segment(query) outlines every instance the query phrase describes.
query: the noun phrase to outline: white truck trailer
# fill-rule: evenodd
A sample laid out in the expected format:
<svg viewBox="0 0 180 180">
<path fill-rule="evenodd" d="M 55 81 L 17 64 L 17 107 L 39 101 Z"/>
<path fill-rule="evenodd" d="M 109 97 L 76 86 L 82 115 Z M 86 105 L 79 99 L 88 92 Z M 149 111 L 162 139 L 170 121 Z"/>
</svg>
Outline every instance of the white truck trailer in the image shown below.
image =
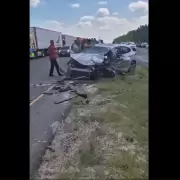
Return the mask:
<svg viewBox="0 0 180 180">
<path fill-rule="evenodd" d="M 71 47 L 71 46 L 74 42 L 75 39 L 76 41 L 76 37 L 69 35 L 63 34 L 62 37 L 62 44 L 63 46 L 67 46 Z"/>
<path fill-rule="evenodd" d="M 54 40 L 55 45 L 58 50 L 61 46 L 62 48 L 62 33 L 60 32 L 55 31 L 41 28 L 37 27 L 30 27 L 30 48 L 33 48 L 35 53 L 35 57 L 39 57 L 46 56 L 47 54 L 47 50 L 50 44 L 50 40 Z"/>
</svg>

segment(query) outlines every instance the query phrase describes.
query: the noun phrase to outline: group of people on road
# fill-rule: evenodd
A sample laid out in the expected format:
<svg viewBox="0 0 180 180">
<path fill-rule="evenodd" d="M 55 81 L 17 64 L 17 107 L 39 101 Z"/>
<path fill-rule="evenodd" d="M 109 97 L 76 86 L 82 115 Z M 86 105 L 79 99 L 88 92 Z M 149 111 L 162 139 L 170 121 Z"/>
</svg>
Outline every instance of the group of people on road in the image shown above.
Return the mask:
<svg viewBox="0 0 180 180">
<path fill-rule="evenodd" d="M 73 52 L 77 53 L 82 51 L 84 49 L 90 47 L 95 44 L 100 43 L 94 38 L 90 39 L 86 38 L 88 39 L 84 39 L 76 38 L 78 39 L 74 40 L 74 42 L 71 47 L 71 48 L 73 51 Z"/>
</svg>

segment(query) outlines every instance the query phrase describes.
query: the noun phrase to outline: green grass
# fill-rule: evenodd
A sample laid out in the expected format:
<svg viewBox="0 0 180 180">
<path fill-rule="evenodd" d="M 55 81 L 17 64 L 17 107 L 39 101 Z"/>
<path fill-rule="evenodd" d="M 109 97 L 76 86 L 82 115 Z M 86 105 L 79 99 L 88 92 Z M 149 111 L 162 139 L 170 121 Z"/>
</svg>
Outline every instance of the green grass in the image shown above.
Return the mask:
<svg viewBox="0 0 180 180">
<path fill-rule="evenodd" d="M 136 73 L 137 74 L 133 76 L 127 75 L 120 79 L 117 78 L 110 82 L 106 83 L 102 83 L 98 84 L 99 89 L 103 97 L 114 95 L 116 96 L 113 99 L 116 105 L 117 106 L 112 105 L 104 115 L 104 120 L 108 125 L 112 127 L 118 132 L 122 132 L 126 137 L 126 141 L 132 141 L 136 140 L 144 156 L 148 159 L 148 151 L 147 153 L 148 145 L 148 70 L 138 66 Z M 131 179 L 142 178 L 148 178 L 148 164 L 143 162 L 135 162 L 136 158 L 129 153 L 123 153 L 121 152 L 112 157 L 108 165 L 109 169 L 111 169 L 111 173 L 114 174 L 114 173 L 119 174 L 119 178 Z M 140 171 L 144 172 L 140 176 Z M 136 156 L 137 154 L 140 152 L 136 152 Z"/>
</svg>

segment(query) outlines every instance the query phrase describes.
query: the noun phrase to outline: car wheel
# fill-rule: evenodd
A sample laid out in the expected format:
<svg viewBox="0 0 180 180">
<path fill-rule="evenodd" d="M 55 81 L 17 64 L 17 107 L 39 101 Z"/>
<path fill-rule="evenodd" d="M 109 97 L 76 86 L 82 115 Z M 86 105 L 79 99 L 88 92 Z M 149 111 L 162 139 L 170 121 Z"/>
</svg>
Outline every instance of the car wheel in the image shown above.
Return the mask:
<svg viewBox="0 0 180 180">
<path fill-rule="evenodd" d="M 72 70 L 71 72 L 70 68 L 68 68 L 66 73 L 66 77 L 71 79 L 72 77 Z"/>
<path fill-rule="evenodd" d="M 134 75 L 136 70 L 136 61 L 132 61 L 128 70 L 128 73 Z"/>
<path fill-rule="evenodd" d="M 114 71 L 110 71 L 110 77 L 113 78 L 114 78 L 116 74 L 115 73 Z"/>
</svg>

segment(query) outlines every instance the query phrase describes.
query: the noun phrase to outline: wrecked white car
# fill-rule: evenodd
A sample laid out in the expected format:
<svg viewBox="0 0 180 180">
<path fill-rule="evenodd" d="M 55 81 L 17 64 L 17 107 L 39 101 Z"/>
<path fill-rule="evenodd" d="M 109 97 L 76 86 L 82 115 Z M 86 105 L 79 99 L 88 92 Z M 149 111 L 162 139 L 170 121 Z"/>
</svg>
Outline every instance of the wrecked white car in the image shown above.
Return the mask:
<svg viewBox="0 0 180 180">
<path fill-rule="evenodd" d="M 94 46 L 84 50 L 80 53 L 75 54 L 71 54 L 71 59 L 68 63 L 69 68 L 68 69 L 68 75 L 73 78 L 74 77 L 86 77 L 92 79 L 97 79 L 99 76 L 104 77 L 114 77 L 116 73 L 116 72 L 120 72 L 125 71 L 127 72 L 135 69 L 136 65 L 136 61 L 132 61 L 130 56 L 134 55 L 135 53 L 130 47 L 126 45 L 114 44 L 98 44 Z"/>
</svg>

